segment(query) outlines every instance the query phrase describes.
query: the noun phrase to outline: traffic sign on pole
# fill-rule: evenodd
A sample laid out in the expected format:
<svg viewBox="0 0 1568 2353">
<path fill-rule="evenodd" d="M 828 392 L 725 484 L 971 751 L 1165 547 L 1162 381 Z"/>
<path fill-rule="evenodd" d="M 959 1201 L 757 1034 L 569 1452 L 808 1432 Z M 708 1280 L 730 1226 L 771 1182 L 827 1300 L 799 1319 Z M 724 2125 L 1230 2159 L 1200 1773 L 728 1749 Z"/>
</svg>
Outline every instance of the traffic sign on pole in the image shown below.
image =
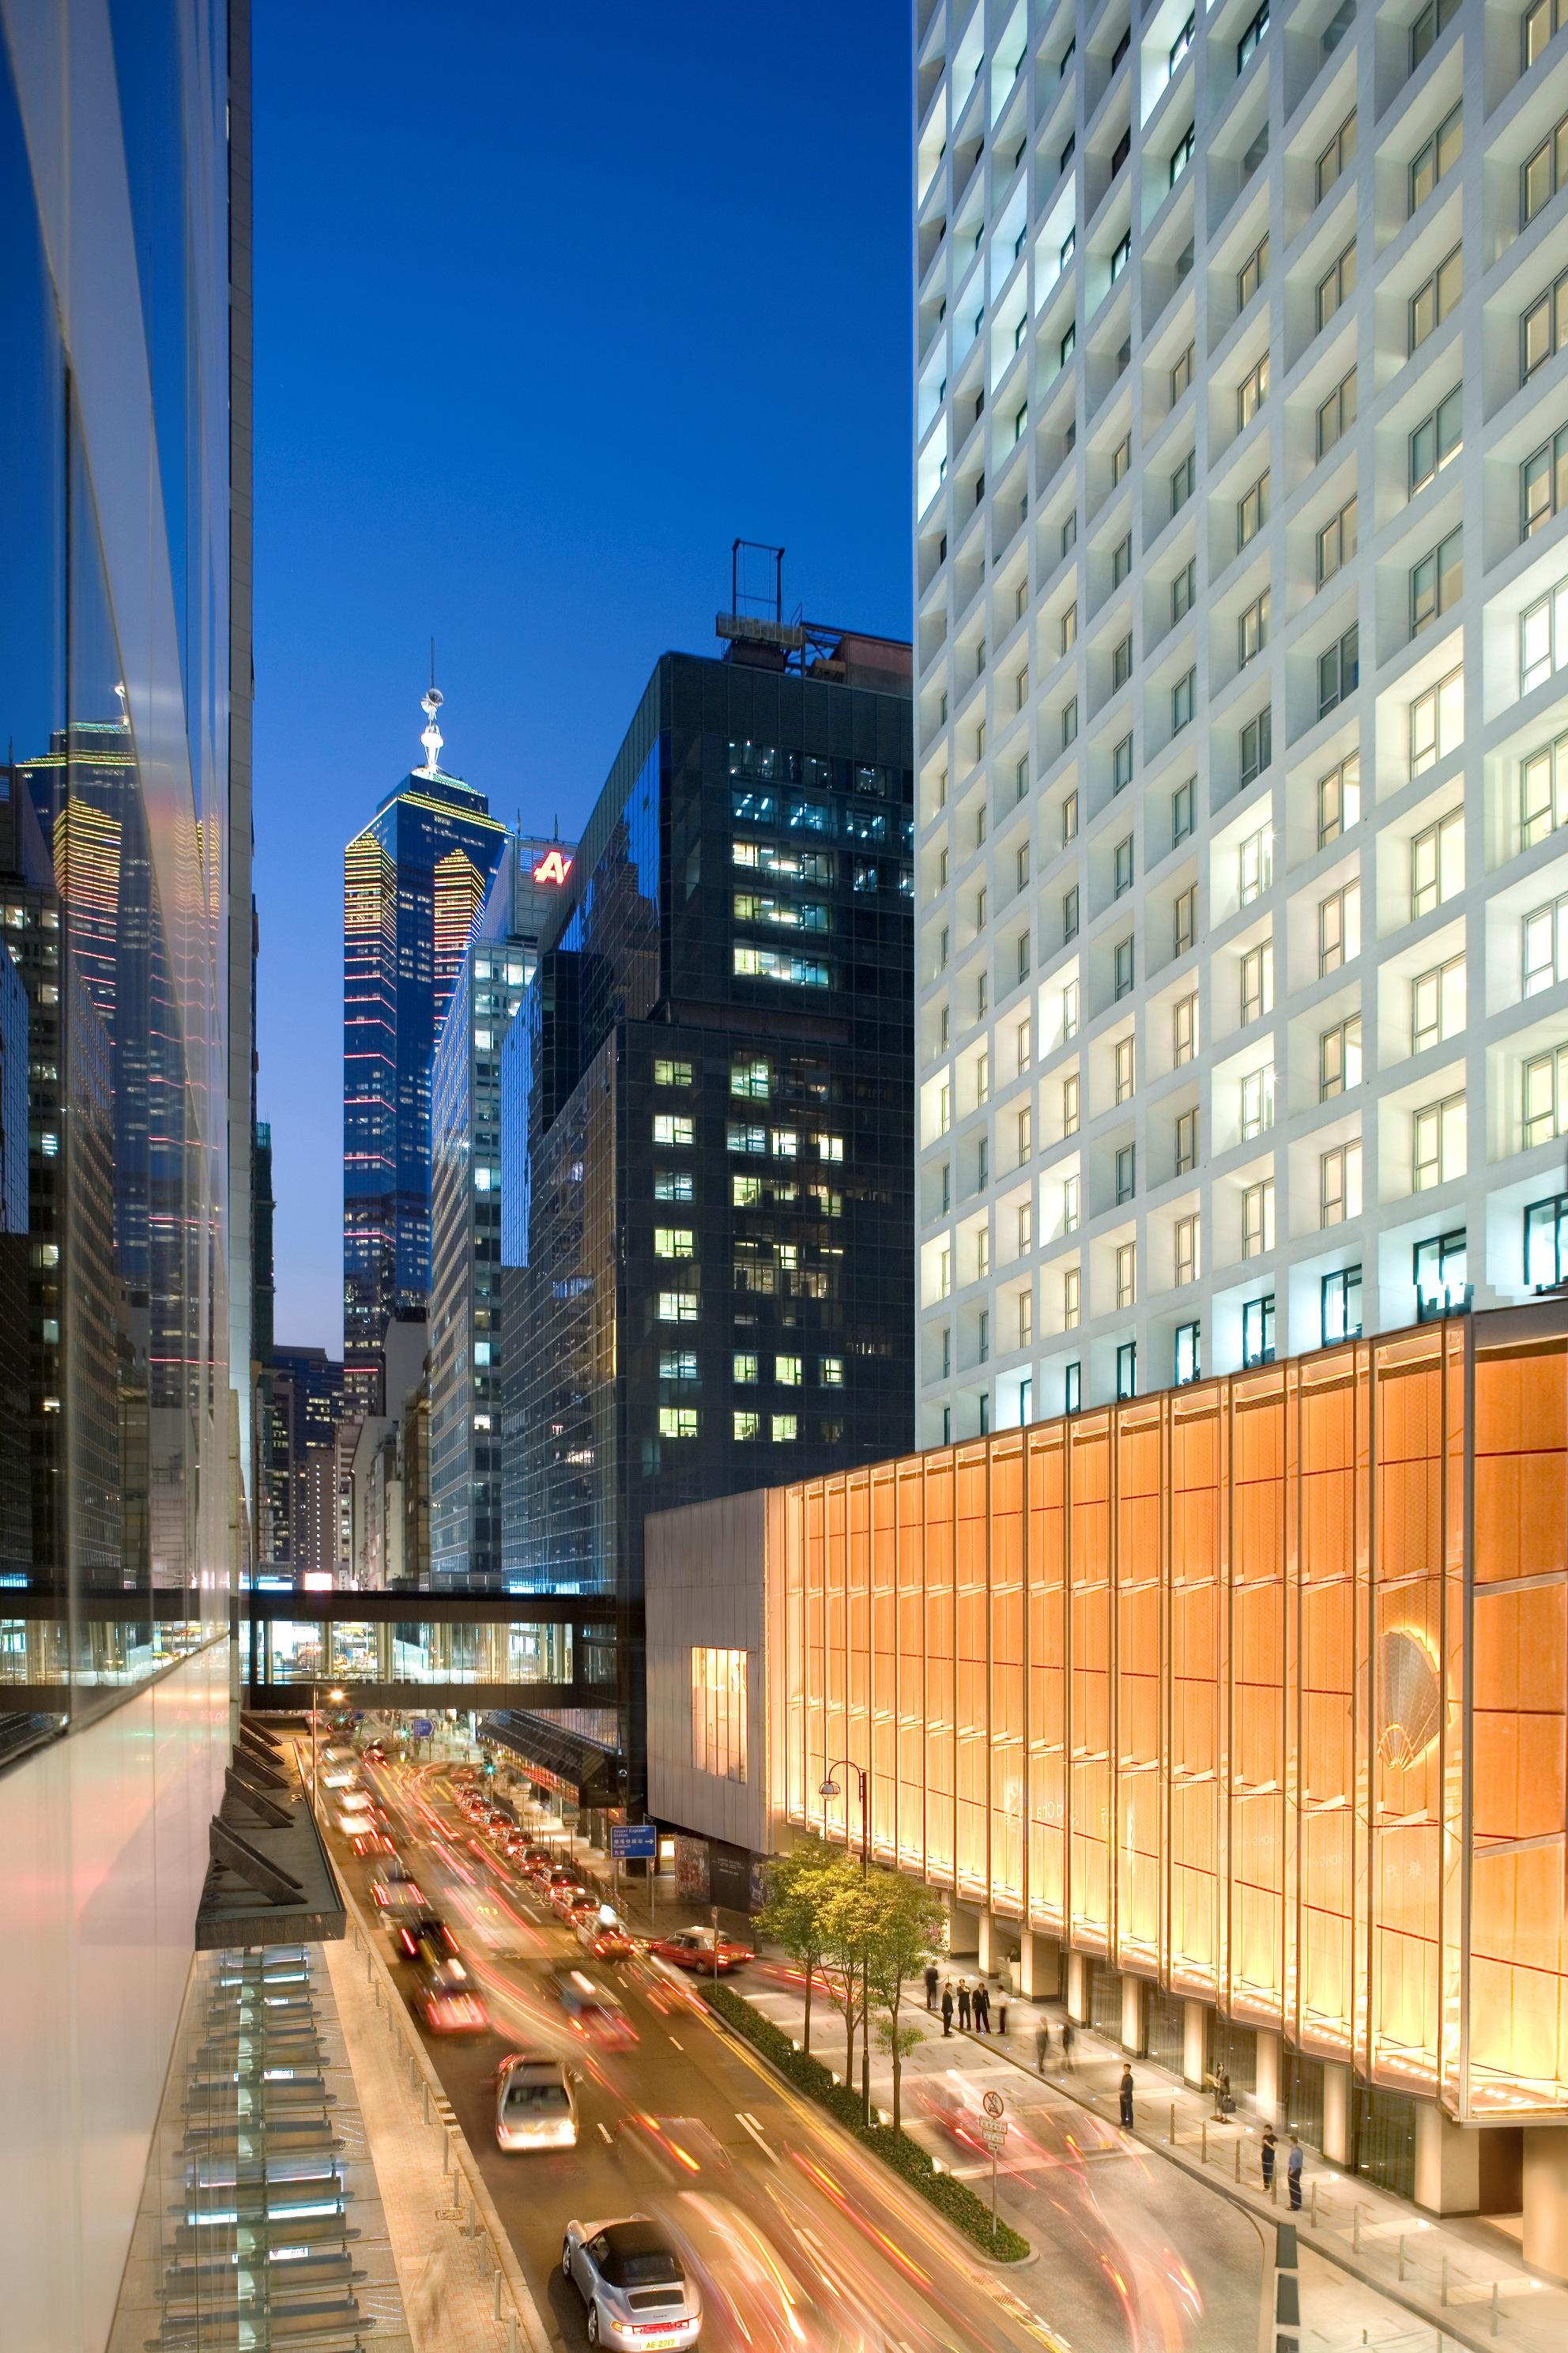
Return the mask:
<svg viewBox="0 0 1568 2353">
<path fill-rule="evenodd" d="M 611 1854 L 615 1860 L 656 1860 L 658 1852 L 658 1829 L 655 1823 L 615 1824 L 610 1825 Z"/>
</svg>

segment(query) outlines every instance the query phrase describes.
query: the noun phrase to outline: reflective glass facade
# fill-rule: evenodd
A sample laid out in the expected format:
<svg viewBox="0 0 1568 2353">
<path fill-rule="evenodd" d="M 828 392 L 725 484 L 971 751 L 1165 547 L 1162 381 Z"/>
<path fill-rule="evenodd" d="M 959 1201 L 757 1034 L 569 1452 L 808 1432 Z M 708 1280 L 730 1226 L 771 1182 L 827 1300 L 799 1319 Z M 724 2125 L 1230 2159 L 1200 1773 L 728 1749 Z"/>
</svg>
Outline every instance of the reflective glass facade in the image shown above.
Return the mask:
<svg viewBox="0 0 1568 2353">
<path fill-rule="evenodd" d="M 232 587 L 231 499 L 247 489 L 247 378 L 230 408 L 230 347 L 249 335 L 243 220 L 231 244 L 230 61 L 226 13 L 172 0 L 111 7 L 94 34 L 8 2 L 0 10 L 0 293 L 7 361 L 0 391 L 0 524 L 7 552 L 0 599 L 0 929 L 24 1001 L 5 1000 L 6 1186 L 1 1229 L 10 1450 L 2 1467 L 5 1583 L 28 1588 L 29 1657 L 49 1669 L 37 1683 L 6 1677 L 4 1704 L 17 1714 L 79 1717 L 169 1663 L 150 1597 L 187 1596 L 184 1618 L 207 1639 L 226 1630 L 230 1556 L 230 1329 L 248 1354 L 249 1294 L 231 1312 L 228 1271 L 234 1219 L 248 1237 L 250 964 L 231 961 L 230 903 L 249 929 L 248 644 L 237 707 L 229 695 L 233 631 L 248 628 L 247 586 Z M 86 1604 L 112 1594 L 120 1628 L 115 1677 L 100 1674 Z M 24 1036 L 26 1119 L 16 1121 L 15 1042 Z M 26 1539 L 20 1542 L 17 1436 L 26 1432 Z"/>
<path fill-rule="evenodd" d="M 395 1316 L 426 1312 L 430 1281 L 430 1073 L 433 1050 L 472 928 L 506 840 L 505 826 L 489 815 L 485 795 L 439 770 L 422 770 L 405 776 L 344 851 L 344 1345 L 351 1392 L 363 1409 L 380 1409 L 381 1348 L 387 1323 Z"/>
<path fill-rule="evenodd" d="M 872 1848 L 885 1861 L 1247 2025 L 1279 2030 L 1297 2052 L 1350 2062 L 1366 2084 L 1436 2097 L 1459 2120 L 1523 2120 L 1568 2109 L 1568 1946 L 1563 1762 L 1568 1722 L 1568 1316 L 1555 1305 L 1459 1318 L 787 1489 L 777 1560 L 784 1635 L 768 1683 L 784 1748 L 773 1807 L 790 1822 L 843 1835 L 842 1813 L 817 1795 L 829 1760 L 847 1757 L 870 1770 Z"/>
<path fill-rule="evenodd" d="M 509 837 L 454 985 L 439 1032 L 431 1073 L 431 1285 L 429 1313 L 430 1453 L 430 1567 L 433 1584 L 496 1587 L 501 1573 L 500 1055 L 506 1035 L 536 965 L 540 936 L 553 917 L 573 855 L 570 846 Z"/>
<path fill-rule="evenodd" d="M 618 1683 L 639 1742 L 641 1527 L 646 1512 L 756 1486 L 784 1474 L 872 1459 L 907 1441 L 910 1425 L 910 703 L 905 693 L 671 654 L 657 668 L 581 845 L 571 900 L 509 1037 L 502 1059 L 504 1569 L 508 1588 L 613 1593 L 621 1604 Z"/>
</svg>

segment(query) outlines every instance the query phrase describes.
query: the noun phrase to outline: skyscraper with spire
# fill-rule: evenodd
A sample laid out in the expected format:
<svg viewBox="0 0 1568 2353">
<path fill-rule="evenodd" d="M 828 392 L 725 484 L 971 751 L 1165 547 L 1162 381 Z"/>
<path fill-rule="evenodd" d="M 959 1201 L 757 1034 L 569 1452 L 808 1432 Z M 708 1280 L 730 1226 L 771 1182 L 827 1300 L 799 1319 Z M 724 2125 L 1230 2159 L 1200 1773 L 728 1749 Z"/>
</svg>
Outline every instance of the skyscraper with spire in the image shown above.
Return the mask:
<svg viewBox="0 0 1568 2353">
<path fill-rule="evenodd" d="M 489 815 L 486 796 L 441 768 L 440 692 L 433 683 L 423 699 L 425 761 L 394 787 L 344 854 L 344 1388 L 359 1410 L 380 1410 L 381 1350 L 386 1324 L 394 1315 L 424 1312 L 430 1283 L 430 1068 L 433 1047 L 479 911 L 508 835 L 504 823 Z"/>
</svg>

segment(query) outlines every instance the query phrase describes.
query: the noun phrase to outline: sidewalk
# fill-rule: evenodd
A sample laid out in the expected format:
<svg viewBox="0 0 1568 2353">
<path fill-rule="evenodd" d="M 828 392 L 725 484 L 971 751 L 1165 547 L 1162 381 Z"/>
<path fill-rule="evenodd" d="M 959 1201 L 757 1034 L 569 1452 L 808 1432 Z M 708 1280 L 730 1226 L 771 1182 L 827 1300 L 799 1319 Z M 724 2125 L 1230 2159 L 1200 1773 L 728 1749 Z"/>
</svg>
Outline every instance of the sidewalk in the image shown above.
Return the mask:
<svg viewBox="0 0 1568 2353">
<path fill-rule="evenodd" d="M 1298 2222 L 1304 2260 L 1314 2250 L 1344 2278 L 1373 2291 L 1382 2324 L 1374 2333 L 1372 2311 L 1358 2317 L 1367 2338 L 1334 2336 L 1337 2342 L 1389 2343 L 1388 2323 L 1399 2320 L 1406 2342 L 1530 2353 L 1559 2353 L 1568 2342 L 1568 2288 L 1532 2274 L 1501 2235 L 1467 2217 L 1447 2222 L 1424 2215 L 1414 2205 L 1342 2171 L 1308 2148 Z M 1152 2063 L 1136 2059 L 1133 2140 L 1264 2223 L 1291 2221 L 1284 2169 L 1289 2137 L 1279 2134 L 1273 2199 L 1264 2197 L 1259 2172 L 1260 2120 L 1238 2116 L 1216 2124 L 1210 2094 L 1193 2091 Z M 1063 2003 L 1012 1999 L 1007 2004 L 1008 2033 L 952 2033 L 950 2061 L 971 2067 L 983 2057 L 1037 2083 L 1035 2038 L 1041 2021 L 1049 2022 L 1052 2045 L 1043 2081 L 1050 2092 L 1078 2103 L 1115 2131 L 1124 2053 L 1086 2027 L 1075 2027 L 1074 2068 L 1065 2071 L 1060 2048 Z M 796 2038 L 805 2021 L 803 1992 L 762 1973 L 736 1987 Z M 842 2024 L 829 1994 L 819 1989 L 813 2004 L 814 2043 L 827 2064 L 843 2065 Z M 940 2019 L 925 2010 L 923 1986 L 910 1985 L 903 2015 L 926 2037 L 921 2052 L 905 2065 L 906 2095 L 912 2064 L 942 2038 Z M 883 2108 L 890 2100 L 890 2066 L 873 2043 L 872 2097 Z M 1342 2328 L 1352 2303 L 1334 2296 L 1335 2319 Z M 992 2020 L 997 2021 L 1000 2002 L 993 1984 Z M 1410 2339 L 1412 2320 L 1430 2333 Z"/>
</svg>

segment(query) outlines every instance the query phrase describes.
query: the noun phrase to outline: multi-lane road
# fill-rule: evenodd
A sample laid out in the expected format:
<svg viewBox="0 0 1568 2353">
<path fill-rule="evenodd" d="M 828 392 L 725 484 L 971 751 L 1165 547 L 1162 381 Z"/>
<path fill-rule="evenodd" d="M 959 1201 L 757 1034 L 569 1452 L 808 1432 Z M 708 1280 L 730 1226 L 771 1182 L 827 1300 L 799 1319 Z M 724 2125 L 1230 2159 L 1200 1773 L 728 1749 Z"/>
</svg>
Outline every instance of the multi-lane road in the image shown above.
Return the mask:
<svg viewBox="0 0 1568 2353">
<path fill-rule="evenodd" d="M 485 1995 L 491 2030 L 478 2036 L 426 2036 L 427 2046 L 557 2347 L 574 2349 L 586 2342 L 581 2308 L 559 2265 L 566 2222 L 654 2212 L 683 2240 L 705 2280 L 704 2348 L 759 2353 L 1008 2353 L 1044 2347 L 1146 2353 L 1256 2345 L 1259 2274 L 1254 2233 L 1207 2208 L 1207 2240 L 1189 2268 L 1163 2237 L 1159 2185 L 1127 2168 L 1114 2136 L 1094 2146 L 1078 2112 L 1042 2089 L 1029 2107 L 1022 2160 L 1005 2174 L 999 2208 L 1037 2251 L 1017 2269 L 984 2263 L 918 2199 L 717 2025 L 681 1974 L 647 1957 L 613 1967 L 589 1960 L 550 1909 L 457 1810 L 455 1788 L 440 1767 L 371 1770 L 396 1840 L 431 1903 L 448 1919 Z M 578 2070 L 579 2141 L 573 2151 L 502 2154 L 494 2135 L 495 2067 L 508 2049 L 558 2052 Z M 576 1966 L 607 1984 L 622 2002 L 637 2041 L 605 2050 L 575 2035 L 552 1989 L 552 1973 Z M 366 1905 L 373 1867 L 333 1841 L 338 1866 Z"/>
</svg>

